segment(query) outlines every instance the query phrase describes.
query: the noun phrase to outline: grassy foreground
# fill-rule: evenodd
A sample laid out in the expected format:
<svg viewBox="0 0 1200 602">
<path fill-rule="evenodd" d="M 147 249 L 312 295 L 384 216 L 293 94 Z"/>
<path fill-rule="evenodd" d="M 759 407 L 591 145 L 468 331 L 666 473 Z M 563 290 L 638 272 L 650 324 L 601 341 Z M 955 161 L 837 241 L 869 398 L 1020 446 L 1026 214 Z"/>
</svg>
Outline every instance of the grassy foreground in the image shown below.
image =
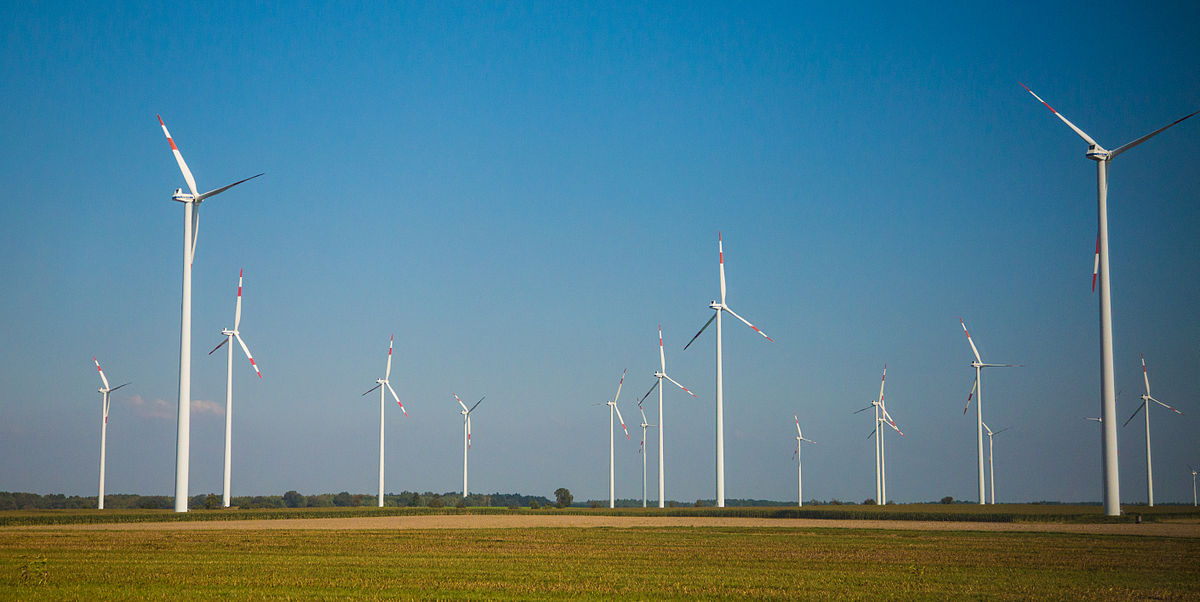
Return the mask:
<svg viewBox="0 0 1200 602">
<path fill-rule="evenodd" d="M 967 596 L 995 598 L 1200 599 L 1200 539 L 1012 533 L 698 527 L 651 529 L 514 529 L 383 531 L 140 531 L 10 530 L 0 533 L 0 599 L 163 598 L 600 598 L 942 598 Z"/>
<path fill-rule="evenodd" d="M 1200 509 L 1192 506 L 1123 506 L 1124 515 L 1117 517 L 1104 516 L 1101 506 L 1044 504 L 1006 504 L 988 505 L 966 504 L 891 504 L 884 506 L 842 505 L 766 507 L 710 507 L 642 508 L 584 508 L 542 509 L 491 507 L 440 508 L 420 507 L 358 507 L 192 510 L 186 513 L 176 513 L 170 510 L 121 509 L 97 510 L 92 509 L 0 511 L 0 526 L 148 522 L 313 518 L 458 514 L 523 514 L 536 515 L 569 514 L 620 516 L 708 516 L 770 518 L 801 518 L 855 520 L 861 519 L 993 522 L 1060 522 L 1093 523 L 1133 522 L 1137 515 L 1148 521 L 1179 519 L 1200 519 Z"/>
</svg>

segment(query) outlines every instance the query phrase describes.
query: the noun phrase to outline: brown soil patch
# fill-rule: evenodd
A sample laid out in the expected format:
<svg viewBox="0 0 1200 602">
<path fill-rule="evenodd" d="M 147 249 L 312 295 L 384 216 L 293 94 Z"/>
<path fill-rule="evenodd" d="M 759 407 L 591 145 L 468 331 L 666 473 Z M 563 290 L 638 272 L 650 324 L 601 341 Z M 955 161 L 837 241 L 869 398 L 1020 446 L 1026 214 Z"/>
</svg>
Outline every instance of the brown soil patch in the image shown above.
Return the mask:
<svg viewBox="0 0 1200 602">
<path fill-rule="evenodd" d="M 1047 532 L 1104 535 L 1135 535 L 1169 537 L 1200 537 L 1200 523 L 1091 524 L 1037 523 L 1003 523 L 936 521 L 791 519 L 716 517 L 611 516 L 587 515 L 468 515 L 442 515 L 256 520 L 158 522 L 22 526 L 0 529 L 41 530 L 129 530 L 152 531 L 239 530 L 385 530 L 408 529 L 500 529 L 535 528 L 684 528 L 707 527 L 802 528 L 829 528 L 942 531 Z"/>
</svg>

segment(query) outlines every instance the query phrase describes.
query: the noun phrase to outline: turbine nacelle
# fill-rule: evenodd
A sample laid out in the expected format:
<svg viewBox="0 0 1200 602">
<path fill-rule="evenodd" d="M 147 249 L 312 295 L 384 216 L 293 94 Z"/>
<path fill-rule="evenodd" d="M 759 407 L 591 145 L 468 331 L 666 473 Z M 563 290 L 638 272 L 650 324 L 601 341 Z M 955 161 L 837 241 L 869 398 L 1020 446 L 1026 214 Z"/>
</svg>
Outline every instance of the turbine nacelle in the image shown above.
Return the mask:
<svg viewBox="0 0 1200 602">
<path fill-rule="evenodd" d="M 220 333 L 224 336 L 237 336 L 240 331 L 223 328 Z"/>
<path fill-rule="evenodd" d="M 1086 153 L 1086 158 L 1096 161 L 1107 161 L 1110 157 L 1111 152 L 1096 144 L 1090 144 Z"/>
<path fill-rule="evenodd" d="M 174 192 L 171 198 L 175 201 L 185 203 L 192 202 L 195 197 L 192 194 L 184 192 L 182 188 L 177 188 Z"/>
<path fill-rule="evenodd" d="M 721 310 L 726 309 L 723 303 L 714 300 L 710 302 L 709 307 L 714 310 Z"/>
</svg>

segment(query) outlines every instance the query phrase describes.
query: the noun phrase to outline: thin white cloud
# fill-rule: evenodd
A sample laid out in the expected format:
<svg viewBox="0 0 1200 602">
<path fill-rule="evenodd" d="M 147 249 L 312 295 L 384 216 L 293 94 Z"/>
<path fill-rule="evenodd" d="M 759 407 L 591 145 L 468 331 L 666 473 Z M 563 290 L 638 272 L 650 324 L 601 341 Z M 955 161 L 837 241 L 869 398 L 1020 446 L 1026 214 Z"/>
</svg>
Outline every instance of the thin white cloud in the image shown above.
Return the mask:
<svg viewBox="0 0 1200 602">
<path fill-rule="evenodd" d="M 160 399 L 148 400 L 139 395 L 134 395 L 125 401 L 131 407 L 135 415 L 145 418 L 171 420 L 177 417 L 176 403 Z M 197 399 L 191 401 L 191 410 L 193 415 L 208 415 L 223 416 L 224 412 L 223 405 L 214 401 Z"/>
</svg>

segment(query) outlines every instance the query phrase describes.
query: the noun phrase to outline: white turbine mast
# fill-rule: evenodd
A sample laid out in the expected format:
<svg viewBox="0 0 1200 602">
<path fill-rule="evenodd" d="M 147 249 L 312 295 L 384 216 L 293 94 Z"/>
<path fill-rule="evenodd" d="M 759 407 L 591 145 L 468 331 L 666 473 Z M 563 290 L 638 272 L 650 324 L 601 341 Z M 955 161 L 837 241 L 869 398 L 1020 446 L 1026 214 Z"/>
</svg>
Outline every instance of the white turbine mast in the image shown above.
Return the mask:
<svg viewBox="0 0 1200 602">
<path fill-rule="evenodd" d="M 1197 477 L 1198 473 L 1196 469 L 1189 464 L 1188 467 L 1190 471 L 1193 478 L 1193 507 L 1197 506 Z"/>
<path fill-rule="evenodd" d="M 190 192 L 177 187 L 171 199 L 183 203 L 185 208 L 184 223 L 183 272 L 181 315 L 180 359 L 177 428 L 177 456 L 174 504 L 176 512 L 187 512 L 190 450 L 190 421 L 191 297 L 191 274 L 197 239 L 199 205 L 205 200 L 251 179 L 259 177 L 262 173 L 204 193 L 199 193 L 193 176 L 160 116 L 157 116 Z"/>
<path fill-rule="evenodd" d="M 667 375 L 665 365 L 665 354 L 661 324 L 659 324 L 660 369 L 652 374 L 656 379 L 653 385 L 638 403 L 640 408 L 646 398 L 657 388 L 659 392 L 658 423 L 658 454 L 659 458 L 658 473 L 658 508 L 665 508 L 665 480 L 663 418 L 663 406 L 664 388 L 661 383 L 665 379 L 695 398 L 697 396 L 687 388 Z"/>
<path fill-rule="evenodd" d="M 231 452 L 232 398 L 233 348 L 232 340 L 236 339 L 257 375 L 261 379 L 261 372 L 244 341 L 241 337 L 239 329 L 240 325 L 242 301 L 242 283 L 244 270 L 240 270 L 235 309 L 235 317 L 233 329 L 222 329 L 221 333 L 225 338 L 208 354 L 210 355 L 228 343 L 227 354 L 227 376 L 225 420 L 224 474 L 222 504 L 225 508 L 230 507 L 231 491 Z"/>
<path fill-rule="evenodd" d="M 860 413 L 869 409 L 875 409 L 875 417 L 872 429 L 868 436 L 868 440 L 874 436 L 876 468 L 876 503 L 881 505 L 886 503 L 886 465 L 884 447 L 881 427 L 885 424 L 902 436 L 904 435 L 887 412 L 884 400 L 884 392 L 886 381 L 886 372 L 887 368 L 885 363 L 881 380 L 881 384 L 878 398 L 867 406 L 853 413 Z"/>
<path fill-rule="evenodd" d="M 990 503 L 995 505 L 994 475 L 993 452 L 993 437 L 1011 428 L 1007 427 L 994 432 L 984 422 L 983 426 L 986 431 L 988 438 L 988 463 L 989 477 Z"/>
<path fill-rule="evenodd" d="M 1107 211 L 1107 168 L 1109 163 L 1119 155 L 1200 112 L 1196 111 L 1135 140 L 1110 151 L 1103 148 L 1096 141 L 1058 112 L 1022 83 L 1024 88 L 1089 145 L 1085 156 L 1097 163 L 1098 240 L 1096 266 L 1094 274 L 1098 272 L 1100 288 L 1099 301 L 1100 311 L 1101 375 L 1101 403 L 1103 438 L 1103 463 L 1104 504 L 1106 515 L 1117 517 L 1120 513 L 1119 478 L 1115 399 L 1115 382 L 1113 358 L 1109 246 Z"/>
<path fill-rule="evenodd" d="M 642 463 L 642 488 L 643 508 L 647 507 L 646 449 L 645 448 L 647 429 L 656 425 L 648 423 L 641 401 L 638 405 L 642 420 L 640 425 L 642 430 L 642 437 L 639 449 L 639 453 Z"/>
<path fill-rule="evenodd" d="M 798 507 L 803 507 L 802 466 L 801 447 L 803 442 L 815 444 L 817 443 L 804 437 L 800 428 L 798 419 L 798 415 L 794 414 L 795 423 L 797 432 L 796 441 L 796 450 L 793 456 L 797 461 L 798 473 L 797 471 L 798 481 Z"/>
<path fill-rule="evenodd" d="M 721 314 L 727 312 L 757 332 L 769 341 L 774 341 L 768 335 L 733 311 L 726 303 L 726 283 L 723 259 L 723 244 L 720 231 L 718 233 L 720 294 L 720 301 L 710 301 L 709 307 L 714 310 L 714 314 L 685 347 L 685 351 L 715 319 L 716 323 L 716 462 L 716 502 L 718 507 L 725 507 L 723 413 L 723 398 L 722 323 Z"/>
<path fill-rule="evenodd" d="M 407 417 L 407 411 L 389 382 L 394 338 L 393 334 L 389 340 L 389 345 L 386 369 L 384 378 L 375 380 L 376 385 L 361 395 L 364 396 L 378 389 L 380 393 L 380 404 L 379 409 L 380 417 L 378 495 L 378 507 L 384 507 L 384 484 L 385 464 L 384 459 L 385 425 L 384 420 L 385 390 L 392 395 L 393 399 L 397 402 L 405 416 Z"/>
<path fill-rule="evenodd" d="M 1141 361 L 1146 391 L 1141 397 L 1143 403 L 1139 405 L 1137 409 L 1122 426 L 1127 426 L 1139 412 L 1145 411 L 1146 441 L 1147 490 L 1148 507 L 1154 507 L 1153 476 L 1152 472 L 1149 411 L 1149 403 L 1154 402 L 1178 414 L 1183 415 L 1181 411 L 1152 397 L 1150 391 L 1147 368 L 1142 354 Z"/>
<path fill-rule="evenodd" d="M 487 396 L 482 397 L 472 406 L 469 409 L 455 393 L 454 397 L 462 409 L 459 413 L 464 417 L 464 439 L 463 443 L 464 447 L 463 468 L 463 498 L 465 499 L 468 494 L 468 455 L 471 445 L 471 414 Z"/>
<path fill-rule="evenodd" d="M 977 445 L 978 503 L 982 505 L 986 503 L 985 481 L 983 447 L 983 436 L 984 430 L 982 414 L 982 400 L 981 377 L 982 369 L 988 367 L 1020 367 L 1019 365 L 1009 364 L 987 364 L 982 362 L 980 355 L 961 317 L 960 322 L 976 360 L 969 364 L 975 369 L 975 379 L 963 411 L 964 416 L 971 405 L 972 397 L 976 397 L 977 419 Z"/>
<path fill-rule="evenodd" d="M 628 440 L 631 440 L 624 422 L 620 414 L 617 404 L 625 375 L 626 370 L 623 370 L 618 386 L 616 394 L 612 400 L 605 402 L 594 404 L 595 405 L 607 405 L 610 410 L 610 422 L 608 431 L 610 442 L 609 451 L 610 469 L 609 480 L 610 508 L 615 508 L 615 479 L 614 456 L 614 411 Z"/>
<path fill-rule="evenodd" d="M 110 393 L 131 383 L 128 382 L 111 388 L 98 361 L 94 355 L 93 359 L 103 384 L 98 390 L 102 397 L 102 422 L 100 448 L 98 500 L 98 509 L 103 510 L 105 498 L 106 441 L 107 422 L 110 406 Z"/>
</svg>

